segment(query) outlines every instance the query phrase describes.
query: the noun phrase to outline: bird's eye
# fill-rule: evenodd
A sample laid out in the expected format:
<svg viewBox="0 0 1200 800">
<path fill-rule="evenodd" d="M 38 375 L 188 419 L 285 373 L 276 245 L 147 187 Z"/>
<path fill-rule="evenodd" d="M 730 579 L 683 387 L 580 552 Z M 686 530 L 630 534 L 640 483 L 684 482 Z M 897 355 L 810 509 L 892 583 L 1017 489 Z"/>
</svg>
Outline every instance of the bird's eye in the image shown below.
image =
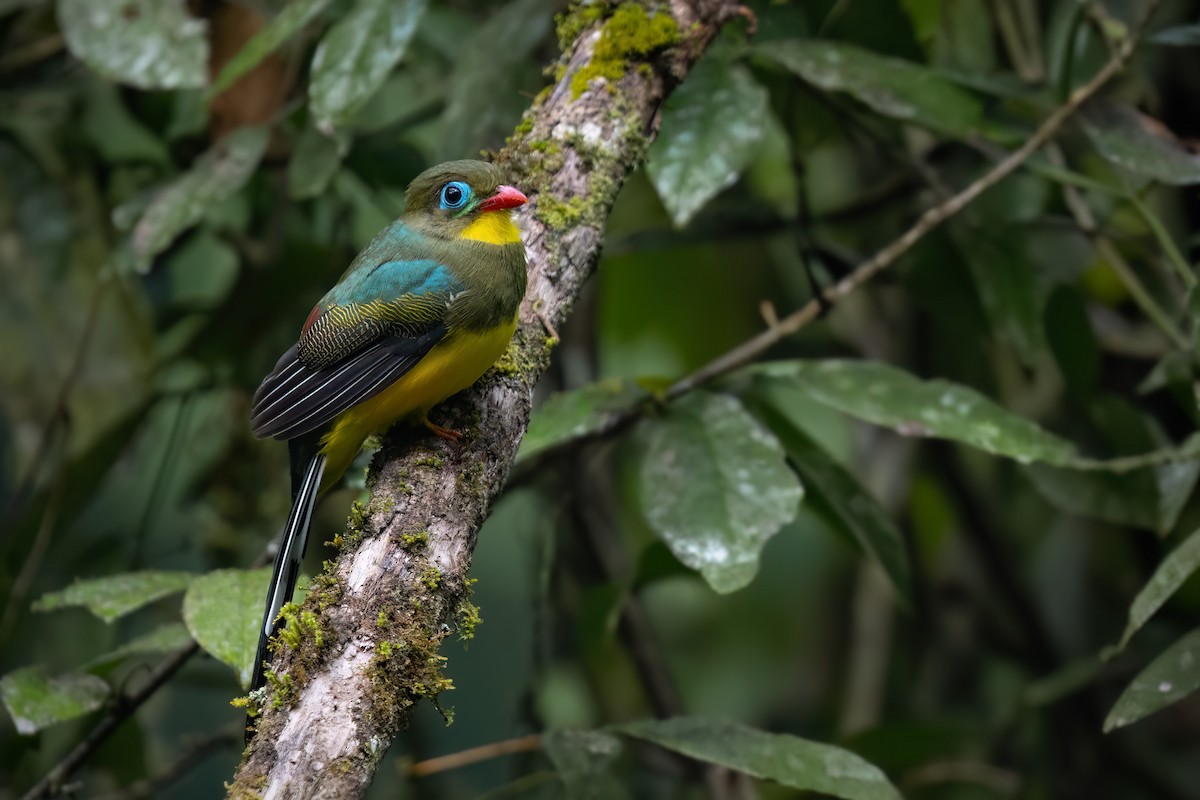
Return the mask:
<svg viewBox="0 0 1200 800">
<path fill-rule="evenodd" d="M 461 181 L 451 181 L 442 187 L 440 198 L 440 207 L 444 209 L 456 210 L 464 207 L 468 201 L 471 191 L 469 186 L 465 183 Z"/>
</svg>

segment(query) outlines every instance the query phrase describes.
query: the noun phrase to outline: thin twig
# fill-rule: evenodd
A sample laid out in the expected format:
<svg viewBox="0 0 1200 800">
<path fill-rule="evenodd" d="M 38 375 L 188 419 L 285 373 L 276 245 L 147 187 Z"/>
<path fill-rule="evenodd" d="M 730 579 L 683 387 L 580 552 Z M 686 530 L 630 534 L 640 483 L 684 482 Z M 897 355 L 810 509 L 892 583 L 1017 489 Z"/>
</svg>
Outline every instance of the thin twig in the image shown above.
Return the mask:
<svg viewBox="0 0 1200 800">
<path fill-rule="evenodd" d="M 1114 271 L 1134 300 L 1146 315 L 1178 349 L 1187 350 L 1190 346 L 1189 340 L 1171 319 L 1167 312 L 1158 305 L 1135 272 L 1109 238 L 1101 231 L 1094 215 L 1077 187 L 1065 184 L 1062 188 L 1063 199 L 1082 232 L 1091 239 L 1095 250 Z M 1065 168 L 1067 164 L 1058 146 L 1050 146 L 1046 151 L 1048 159 L 1055 167 Z"/>
<path fill-rule="evenodd" d="M 943 203 L 926 211 L 913 226 L 842 280 L 825 291 L 823 296 L 831 302 L 846 296 L 880 272 L 891 266 L 918 242 L 948 219 L 956 215 L 984 192 L 1012 173 L 1035 152 L 1053 137 L 1063 125 L 1082 105 L 1119 72 L 1133 51 L 1133 38 L 1127 38 L 1121 44 L 1113 58 L 1086 84 L 1073 92 L 1069 100 L 1048 117 L 1021 147 L 1002 160 L 989 171 Z M 667 399 L 675 399 L 749 362 L 786 337 L 796 332 L 817 318 L 820 308 L 815 300 L 782 320 L 778 326 L 763 332 L 731 350 L 669 387 L 665 394 Z"/>
<path fill-rule="evenodd" d="M 825 302 L 833 302 L 846 296 L 892 265 L 928 234 L 961 211 L 984 192 L 1014 172 L 1057 133 L 1071 116 L 1121 70 L 1133 52 L 1135 36 L 1123 39 L 1111 59 L 1085 84 L 1074 91 L 1065 103 L 1050 114 L 1021 147 L 1004 157 L 987 172 L 944 202 L 926 211 L 911 227 L 840 281 L 823 291 Z M 821 314 L 821 302 L 814 299 L 776 324 L 740 344 L 668 387 L 656 400 L 671 401 L 707 384 L 758 358 L 770 348 L 816 320 Z M 602 438 L 622 429 L 644 413 L 646 406 L 638 406 L 611 415 L 603 425 L 586 434 L 562 441 L 553 450 L 560 451 L 590 440 Z"/>
<path fill-rule="evenodd" d="M 410 764 L 403 770 L 407 776 L 419 778 L 454 769 L 509 754 L 534 751 L 541 748 L 541 737 L 538 733 L 525 736 L 492 743 Z"/>
</svg>

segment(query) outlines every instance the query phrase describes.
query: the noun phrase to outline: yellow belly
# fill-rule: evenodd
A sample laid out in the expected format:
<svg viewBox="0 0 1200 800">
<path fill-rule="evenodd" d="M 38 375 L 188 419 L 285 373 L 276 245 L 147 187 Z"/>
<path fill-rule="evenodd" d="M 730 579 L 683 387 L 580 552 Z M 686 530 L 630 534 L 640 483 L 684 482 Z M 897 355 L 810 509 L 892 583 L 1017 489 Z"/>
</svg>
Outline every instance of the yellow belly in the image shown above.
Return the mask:
<svg viewBox="0 0 1200 800">
<path fill-rule="evenodd" d="M 473 384 L 504 352 L 516 328 L 516 316 L 511 322 L 490 331 L 450 333 L 424 356 L 413 368 L 380 393 L 348 409 L 336 418 L 331 429 L 322 439 L 321 451 L 327 458 L 320 489 L 321 494 L 333 486 L 351 463 L 367 437 L 384 430 L 401 418 L 424 415 L 433 406 Z"/>
</svg>

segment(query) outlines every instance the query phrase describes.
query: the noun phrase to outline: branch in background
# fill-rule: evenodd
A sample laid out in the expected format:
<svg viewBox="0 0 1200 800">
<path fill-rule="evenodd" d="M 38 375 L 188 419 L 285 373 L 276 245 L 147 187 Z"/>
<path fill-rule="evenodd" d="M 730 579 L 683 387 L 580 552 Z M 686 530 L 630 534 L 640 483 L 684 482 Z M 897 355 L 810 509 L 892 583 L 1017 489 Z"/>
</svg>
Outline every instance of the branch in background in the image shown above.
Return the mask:
<svg viewBox="0 0 1200 800">
<path fill-rule="evenodd" d="M 511 180 L 532 199 L 523 219 L 531 278 L 515 340 L 496 368 L 462 398 L 438 410 L 467 436 L 458 448 L 421 439 L 403 428 L 389 435 L 371 473 L 372 495 L 359 530 L 349 531 L 345 550 L 329 573 L 315 580 L 303 608 L 314 614 L 298 645 L 276 654 L 273 674 L 277 676 L 255 737 L 229 791 L 236 796 L 307 797 L 360 797 L 414 703 L 450 687 L 441 673 L 441 643 L 456 630 L 469 637 L 473 615 L 467 575 L 478 529 L 503 485 L 529 420 L 534 386 L 548 365 L 553 342 L 548 327 L 561 327 L 600 255 L 605 220 L 626 177 L 637 166 L 656 127 L 666 95 L 702 54 L 723 23 L 737 14 L 736 3 L 725 0 L 674 0 L 669 9 L 683 41 L 665 57 L 612 81 L 596 79 L 576 98 L 571 82 L 592 60 L 603 22 L 589 24 L 568 48 L 559 82 L 529 110 L 520 129 L 498 158 Z"/>
<path fill-rule="evenodd" d="M 822 296 L 828 304 L 841 299 L 895 263 L 924 237 L 958 213 L 987 190 L 1014 172 L 1031 156 L 1050 141 L 1073 115 L 1120 71 L 1133 53 L 1136 37 L 1127 35 L 1116 47 L 1112 58 L 1084 85 L 1075 90 L 1066 102 L 1047 117 L 1022 146 L 1006 156 L 983 175 L 945 201 L 926 211 L 911 227 L 844 278 L 824 291 Z M 798 310 L 671 385 L 657 398 L 661 402 L 669 402 L 709 383 L 755 360 L 776 344 L 813 322 L 821 315 L 822 302 L 814 299 Z M 586 434 L 560 442 L 551 451 L 562 452 L 583 442 L 606 437 L 624 428 L 638 418 L 646 410 L 641 405 L 613 414 L 600 426 Z M 1164 454 L 1150 454 L 1148 458 L 1165 457 Z M 1140 460 L 1135 466 L 1146 465 Z"/>
<path fill-rule="evenodd" d="M 194 641 L 182 647 L 156 667 L 145 682 L 137 691 L 118 697 L 111 703 L 108 713 L 68 755 L 23 796 L 21 800 L 35 800 L 58 793 L 67 777 L 91 755 L 126 718 L 151 696 L 185 663 L 200 649 Z"/>
</svg>

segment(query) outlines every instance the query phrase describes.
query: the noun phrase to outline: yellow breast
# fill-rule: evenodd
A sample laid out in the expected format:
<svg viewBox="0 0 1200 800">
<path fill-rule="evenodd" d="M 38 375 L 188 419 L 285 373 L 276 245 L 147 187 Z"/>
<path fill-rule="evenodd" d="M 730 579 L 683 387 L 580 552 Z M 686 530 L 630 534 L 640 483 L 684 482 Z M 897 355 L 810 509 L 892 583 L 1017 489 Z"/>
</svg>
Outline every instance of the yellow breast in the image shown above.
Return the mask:
<svg viewBox="0 0 1200 800">
<path fill-rule="evenodd" d="M 358 452 L 367 437 L 385 429 L 401 418 L 424 414 L 436 404 L 473 384 L 504 352 L 515 331 L 517 320 L 515 315 L 511 322 L 488 331 L 453 332 L 447 335 L 408 372 L 380 393 L 347 410 L 337 417 L 331 429 L 322 439 L 322 452 L 326 457 L 326 467 L 322 480 L 321 493 L 334 485 Z"/>
<path fill-rule="evenodd" d="M 502 245 L 515 243 L 520 241 L 519 230 L 513 222 L 509 210 L 500 210 L 481 213 L 479 217 L 463 230 L 459 238 L 469 239 L 495 245 Z"/>
</svg>

